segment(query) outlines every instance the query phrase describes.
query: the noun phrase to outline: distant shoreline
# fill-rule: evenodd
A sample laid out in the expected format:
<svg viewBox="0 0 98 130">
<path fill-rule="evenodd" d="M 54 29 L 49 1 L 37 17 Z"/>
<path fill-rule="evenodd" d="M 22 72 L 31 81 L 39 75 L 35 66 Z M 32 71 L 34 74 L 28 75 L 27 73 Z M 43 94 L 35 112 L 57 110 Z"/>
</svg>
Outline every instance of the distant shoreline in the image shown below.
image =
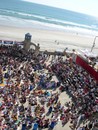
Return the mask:
<svg viewBox="0 0 98 130">
<path fill-rule="evenodd" d="M 24 35 L 29 32 L 32 36 L 32 42 L 35 42 L 33 43 L 38 44 L 39 42 L 41 50 L 44 50 L 55 51 L 59 49 L 59 50 L 63 50 L 67 47 L 69 50 L 74 49 L 78 50 L 81 49 L 86 49 L 90 50 L 92 46 L 94 38 L 94 36 L 87 36 L 79 34 L 67 32 L 66 31 L 54 30 L 55 31 L 51 30 L 47 30 L 35 28 L 18 27 L 10 26 L 12 25 L 6 26 L 1 26 L 0 24 L 0 40 L 10 40 L 23 41 L 24 39 Z M 98 52 L 98 50 L 96 49 L 94 51 L 94 52 Z M 97 48 L 98 48 L 97 46 L 96 48 Z"/>
<path fill-rule="evenodd" d="M 18 18 L 10 16 L 0 15 L 0 26 L 4 26 L 8 27 L 6 26 L 10 27 L 25 28 L 27 29 L 28 28 L 32 29 L 30 28 L 34 29 L 43 30 L 58 31 L 64 32 L 71 33 L 87 36 L 87 37 L 92 36 L 96 36 L 98 33 L 97 31 L 91 29 L 87 29 L 75 26 L 72 26 L 74 27 L 67 25 L 69 26 L 63 26 L 56 24 L 58 25 L 54 24 L 50 23 L 51 24 L 47 23 L 38 21 L 27 19 Z"/>
</svg>

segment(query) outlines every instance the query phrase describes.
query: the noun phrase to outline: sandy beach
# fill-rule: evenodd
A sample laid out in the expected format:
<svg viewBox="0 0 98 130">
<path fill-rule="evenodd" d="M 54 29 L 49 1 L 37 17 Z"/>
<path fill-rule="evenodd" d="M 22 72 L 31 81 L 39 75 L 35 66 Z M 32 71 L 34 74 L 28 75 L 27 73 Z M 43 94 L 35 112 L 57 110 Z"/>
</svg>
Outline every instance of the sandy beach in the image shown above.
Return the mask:
<svg viewBox="0 0 98 130">
<path fill-rule="evenodd" d="M 8 40 L 23 41 L 24 39 L 24 35 L 29 32 L 32 36 L 32 42 L 34 42 L 36 44 L 40 43 L 40 49 L 43 50 L 53 51 L 58 50 L 63 50 L 67 47 L 69 50 L 76 49 L 86 49 L 91 50 L 92 45 L 95 37 L 94 36 L 90 36 L 82 35 L 79 33 L 75 33 L 71 32 L 73 33 L 67 31 L 67 32 L 63 30 L 62 31 L 60 30 L 49 30 L 33 28 L 27 27 L 29 28 L 25 27 L 21 27 L 7 26 L 1 26 L 0 24 L 0 39 L 3 40 Z M 96 49 L 94 49 L 94 52 L 97 52 L 98 50 L 97 51 L 98 47 L 98 46 L 96 43 Z M 97 40 L 96 38 L 96 42 L 97 44 Z"/>
<path fill-rule="evenodd" d="M 61 50 L 63 51 L 66 47 L 70 50 L 75 49 L 77 50 L 82 49 L 86 49 L 91 50 L 93 43 L 95 37 L 93 37 L 82 35 L 78 33 L 65 32 L 63 31 L 57 30 L 49 30 L 30 28 L 17 27 L 7 26 L 0 26 L 0 40 L 7 40 L 20 41 L 20 42 L 24 40 L 24 38 L 25 34 L 29 32 L 32 36 L 32 42 L 34 42 L 36 44 L 40 43 L 40 48 L 41 50 L 45 50 L 52 51 Z M 71 99 L 65 91 L 61 93 L 60 94 L 59 99 L 62 105 L 63 105 L 67 102 L 72 100 Z M 68 122 L 63 128 L 61 122 L 59 118 L 58 123 L 55 127 L 54 130 L 65 130 L 63 129 L 71 130 L 70 125 L 70 119 Z M 53 78 L 54 81 L 58 81 L 57 76 L 56 78 L 56 74 Z M 47 64 L 51 63 L 51 55 L 50 58 Z M 21 124 L 18 128 L 18 130 L 21 130 Z M 94 48 L 93 52 L 97 51 L 97 49 L 95 50 Z M 56 92 L 60 91 L 58 90 L 60 89 L 56 89 Z M 28 104 L 28 102 L 26 102 L 26 107 Z M 96 39 L 96 43 L 98 42 Z M 47 111 L 48 111 L 47 107 L 46 110 Z M 82 123 L 81 126 L 83 125 Z"/>
<path fill-rule="evenodd" d="M 97 7 L 98 3 L 89 1 L 83 2 L 75 2 L 71 0 L 67 1 L 47 0 L 0 0 L 0 130 L 68 130 L 98 130 L 98 20 Z M 20 42 L 21 48 L 19 45 Z M 18 45 L 14 44 L 17 43 Z"/>
</svg>

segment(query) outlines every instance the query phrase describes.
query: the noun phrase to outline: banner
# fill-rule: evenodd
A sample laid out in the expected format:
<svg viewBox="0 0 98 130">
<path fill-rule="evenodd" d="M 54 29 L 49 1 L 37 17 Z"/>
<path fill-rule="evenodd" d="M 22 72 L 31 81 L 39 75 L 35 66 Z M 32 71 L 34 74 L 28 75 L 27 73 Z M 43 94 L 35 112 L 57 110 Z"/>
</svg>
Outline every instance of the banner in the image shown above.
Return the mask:
<svg viewBox="0 0 98 130">
<path fill-rule="evenodd" d="M 23 42 L 15 41 L 14 40 L 14 44 L 21 45 L 23 45 Z"/>
<path fill-rule="evenodd" d="M 9 41 L 5 40 L 7 41 L 3 41 L 4 44 L 13 44 L 13 41 Z"/>
<path fill-rule="evenodd" d="M 96 71 L 95 70 L 92 66 L 91 66 L 81 57 L 77 55 L 76 62 L 76 63 L 86 70 L 94 79 L 98 81 L 98 72 Z"/>
</svg>

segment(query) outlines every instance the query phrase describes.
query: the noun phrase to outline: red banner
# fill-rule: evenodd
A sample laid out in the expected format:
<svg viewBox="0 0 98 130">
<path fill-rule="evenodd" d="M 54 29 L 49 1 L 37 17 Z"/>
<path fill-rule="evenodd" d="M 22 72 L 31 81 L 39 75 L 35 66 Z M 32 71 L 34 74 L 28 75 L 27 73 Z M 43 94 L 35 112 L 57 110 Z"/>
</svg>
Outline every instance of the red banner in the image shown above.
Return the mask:
<svg viewBox="0 0 98 130">
<path fill-rule="evenodd" d="M 96 72 L 94 68 L 89 65 L 84 59 L 77 55 L 76 62 L 76 63 L 86 70 L 93 78 L 96 78 L 94 79 L 98 81 L 98 72 Z"/>
</svg>

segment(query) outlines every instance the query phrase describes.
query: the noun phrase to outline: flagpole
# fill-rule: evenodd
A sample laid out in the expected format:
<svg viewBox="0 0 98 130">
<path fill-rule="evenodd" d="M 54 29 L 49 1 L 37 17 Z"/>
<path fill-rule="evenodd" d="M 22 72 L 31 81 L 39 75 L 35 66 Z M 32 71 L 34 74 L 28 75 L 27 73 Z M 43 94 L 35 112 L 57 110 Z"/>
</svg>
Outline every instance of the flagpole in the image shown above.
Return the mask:
<svg viewBox="0 0 98 130">
<path fill-rule="evenodd" d="M 95 43 L 96 39 L 98 36 L 95 36 L 93 43 L 91 50 L 91 53 L 94 47 L 95 47 Z"/>
</svg>

